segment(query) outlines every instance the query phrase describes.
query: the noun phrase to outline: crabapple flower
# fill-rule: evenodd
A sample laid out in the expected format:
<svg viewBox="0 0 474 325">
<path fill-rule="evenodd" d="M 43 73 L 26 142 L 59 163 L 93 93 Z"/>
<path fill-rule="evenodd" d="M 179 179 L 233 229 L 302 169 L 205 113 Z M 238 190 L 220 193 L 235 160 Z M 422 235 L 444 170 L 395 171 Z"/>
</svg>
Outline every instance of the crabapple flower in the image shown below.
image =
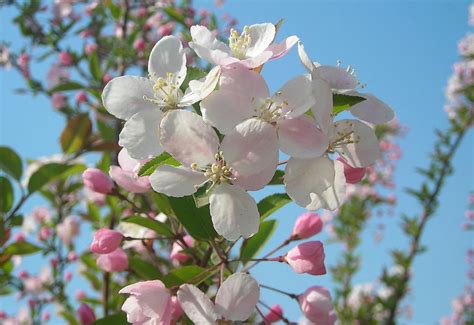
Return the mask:
<svg viewBox="0 0 474 325">
<path fill-rule="evenodd" d="M 84 186 L 93 191 L 98 193 L 105 194 L 109 193 L 113 190 L 114 186 L 112 179 L 109 176 L 99 169 L 95 168 L 88 168 L 83 172 L 82 177 L 84 184 Z"/>
<path fill-rule="evenodd" d="M 128 155 L 127 149 L 123 148 L 118 155 L 118 162 L 120 166 L 111 166 L 109 172 L 110 177 L 119 185 L 126 190 L 133 193 L 143 193 L 148 192 L 151 188 L 148 176 L 140 177 L 137 174 L 144 161 L 139 161 L 132 158 Z"/>
<path fill-rule="evenodd" d="M 313 275 L 321 275 L 326 274 L 326 269 L 324 263 L 325 256 L 323 244 L 319 241 L 312 241 L 300 244 L 295 247 L 288 252 L 285 257 L 285 261 L 289 264 L 294 271 L 298 273 L 307 273 Z"/>
<path fill-rule="evenodd" d="M 128 265 L 128 258 L 125 252 L 122 249 L 118 248 L 113 251 L 107 254 L 102 254 L 98 257 L 96 262 L 98 267 L 104 271 L 109 272 L 119 272 L 127 269 Z"/>
<path fill-rule="evenodd" d="M 292 237 L 299 239 L 305 239 L 313 236 L 321 232 L 323 226 L 323 222 L 319 215 L 315 213 L 306 212 L 299 217 L 296 221 L 292 231 Z"/>
<path fill-rule="evenodd" d="M 228 277 L 221 285 L 216 295 L 215 304 L 201 291 L 195 285 L 183 284 L 178 291 L 177 296 L 182 308 L 188 317 L 196 324 L 204 325 L 205 324 L 215 324 L 218 320 L 237 321 L 244 321 L 249 318 L 259 299 L 260 291 L 257 281 L 247 274 L 241 273 L 235 273 Z"/>
<path fill-rule="evenodd" d="M 162 152 L 158 137 L 160 132 L 160 123 L 164 112 L 189 106 L 204 98 L 212 92 L 217 84 L 220 73 L 220 67 L 213 68 L 207 76 L 199 80 L 193 80 L 189 82 L 189 87 L 184 93 L 180 88 L 185 79 L 187 71 L 186 64 L 186 55 L 180 40 L 173 36 L 167 36 L 160 39 L 151 51 L 148 64 L 149 78 L 130 76 L 123 76 L 112 79 L 103 90 L 102 98 L 104 106 L 111 114 L 126 121 L 119 138 L 119 145 L 126 148 L 130 156 L 135 159 L 146 159 L 157 155 Z"/>
<path fill-rule="evenodd" d="M 271 179 L 275 172 L 278 161 L 278 153 L 274 127 L 258 119 L 250 119 L 240 124 L 219 143 L 219 139 L 211 125 L 207 123 L 197 114 L 182 110 L 176 110 L 166 114 L 162 122 L 161 135 L 160 139 L 164 149 L 183 165 L 176 167 L 165 165 L 159 166 L 150 177 L 151 185 L 155 191 L 174 197 L 180 197 L 191 195 L 196 192 L 198 188 L 205 186 L 206 190 L 209 195 L 210 212 L 215 230 L 227 240 L 234 241 L 241 236 L 248 238 L 258 231 L 259 223 L 259 214 L 255 200 L 245 190 L 257 190 L 263 188 Z"/>
<path fill-rule="evenodd" d="M 129 297 L 125 301 L 121 308 L 127 315 L 127 322 L 134 324 L 170 324 L 171 321 L 173 305 L 170 294 L 162 282 L 158 280 L 154 280 L 150 281 L 142 281 L 122 288 L 119 292 L 121 294 L 129 294 Z"/>
<path fill-rule="evenodd" d="M 282 320 L 283 315 L 283 311 L 280 305 L 276 304 L 271 307 L 271 308 L 265 316 L 264 318 L 264 322 L 265 324 L 269 324 L 277 322 L 281 320 Z"/>
<path fill-rule="evenodd" d="M 116 231 L 106 228 L 101 228 L 95 232 L 92 244 L 91 244 L 90 248 L 93 253 L 100 254 L 107 254 L 113 251 L 118 248 L 123 238 L 122 234 L 120 232 Z"/>
<path fill-rule="evenodd" d="M 328 290 L 321 286 L 312 286 L 305 291 L 299 298 L 300 306 L 302 311 L 307 319 L 317 324 L 326 325 L 331 325 L 335 323 L 337 319 L 330 294 Z"/>
<path fill-rule="evenodd" d="M 332 91 L 348 96 L 362 97 L 364 100 L 352 106 L 348 109 L 352 115 L 372 124 L 380 124 L 390 122 L 394 117 L 394 112 L 388 105 L 373 95 L 369 94 L 360 93 L 355 90 L 360 83 L 354 75 L 354 70 L 349 65 L 347 69 L 337 66 L 322 65 L 311 60 L 305 51 L 301 41 L 298 45 L 298 53 L 301 61 L 307 70 L 311 75 L 313 80 L 320 88 L 320 92 L 315 91 L 320 94 L 328 89 L 332 90 L 330 99 L 327 95 L 320 96 L 316 96 L 317 100 L 325 104 L 330 104 L 332 114 Z M 314 107 L 313 112 L 318 109 L 318 107 Z"/>
<path fill-rule="evenodd" d="M 192 40 L 189 45 L 196 53 L 199 57 L 213 64 L 228 68 L 241 67 L 251 69 L 258 67 L 270 60 L 278 58 L 284 55 L 297 43 L 298 39 L 296 36 L 290 36 L 278 44 L 271 44 L 274 40 L 276 32 L 275 26 L 270 23 L 264 23 L 245 26 L 242 33 L 240 33 L 234 29 L 231 29 L 228 45 L 218 40 L 216 37 L 207 27 L 199 25 L 192 26 L 190 29 Z"/>
<path fill-rule="evenodd" d="M 204 119 L 214 125 L 221 133 L 226 134 L 230 132 L 240 123 L 249 119 L 256 118 L 275 127 L 280 150 L 291 156 L 302 158 L 318 157 L 324 153 L 328 145 L 326 136 L 305 113 L 316 103 L 312 93 L 312 84 L 310 78 L 305 76 L 299 76 L 292 79 L 273 95 L 269 96 L 269 91 L 265 81 L 261 75 L 255 71 L 243 69 L 234 69 L 222 72 L 218 91 L 217 89 L 206 98 L 200 104 Z"/>
</svg>

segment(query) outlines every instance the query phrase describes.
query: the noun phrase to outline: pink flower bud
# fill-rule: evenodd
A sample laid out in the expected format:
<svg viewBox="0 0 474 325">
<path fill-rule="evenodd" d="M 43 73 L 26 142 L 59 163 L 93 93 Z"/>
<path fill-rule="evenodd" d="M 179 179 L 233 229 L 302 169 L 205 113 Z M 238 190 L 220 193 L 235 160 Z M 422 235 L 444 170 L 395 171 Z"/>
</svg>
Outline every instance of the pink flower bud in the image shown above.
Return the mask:
<svg viewBox="0 0 474 325">
<path fill-rule="evenodd" d="M 53 93 L 51 97 L 51 104 L 54 109 L 58 110 L 65 107 L 67 103 L 67 97 L 59 93 Z"/>
<path fill-rule="evenodd" d="M 296 220 L 292 233 L 292 237 L 300 239 L 305 239 L 317 234 L 320 233 L 323 227 L 323 223 L 319 215 L 315 213 L 310 213 L 308 212 L 303 214 Z"/>
<path fill-rule="evenodd" d="M 133 45 L 136 50 L 138 51 L 142 51 L 144 50 L 146 46 L 145 42 L 142 38 L 138 38 L 134 43 Z"/>
<path fill-rule="evenodd" d="M 180 319 L 184 312 L 176 296 L 172 296 L 171 299 L 170 303 L 171 305 L 171 316 L 172 320 L 176 321 Z"/>
<path fill-rule="evenodd" d="M 44 241 L 48 239 L 51 235 L 52 234 L 52 230 L 48 227 L 41 227 L 38 235 L 40 240 Z"/>
<path fill-rule="evenodd" d="M 18 234 L 17 232 L 14 236 L 14 241 L 17 242 L 22 242 L 26 240 L 24 239 L 26 239 L 24 234 L 20 232 Z"/>
<path fill-rule="evenodd" d="M 85 186 L 91 190 L 98 193 L 107 194 L 111 192 L 114 187 L 113 182 L 109 176 L 102 171 L 96 168 L 88 168 L 82 173 L 82 178 Z"/>
<path fill-rule="evenodd" d="M 160 26 L 157 31 L 159 35 L 164 36 L 162 37 L 166 36 L 171 35 L 175 26 L 175 23 L 173 22 L 169 22 L 165 24 Z"/>
<path fill-rule="evenodd" d="M 73 64 L 73 59 L 72 55 L 68 52 L 64 52 L 66 51 L 59 53 L 59 60 L 61 64 L 65 66 L 69 66 Z"/>
<path fill-rule="evenodd" d="M 106 84 L 110 81 L 112 80 L 112 76 L 109 74 L 107 73 L 102 77 L 102 81 Z"/>
<path fill-rule="evenodd" d="M 366 168 L 358 168 L 350 166 L 343 158 L 339 157 L 336 159 L 340 161 L 343 163 L 344 167 L 344 173 L 346 180 L 347 183 L 351 184 L 355 184 L 361 181 L 365 175 L 366 171 Z"/>
<path fill-rule="evenodd" d="M 82 303 L 77 311 L 80 320 L 82 325 L 89 325 L 96 321 L 96 317 L 93 309 L 86 304 Z"/>
<path fill-rule="evenodd" d="M 333 306 L 331 296 L 328 290 L 323 287 L 319 286 L 312 286 L 305 291 L 299 298 L 300 307 L 306 318 L 315 323 L 325 325 L 331 325 L 335 323 L 337 319 Z"/>
<path fill-rule="evenodd" d="M 80 92 L 76 93 L 75 98 L 76 102 L 78 105 L 84 103 L 88 102 L 88 97 L 85 91 L 78 91 Z"/>
<path fill-rule="evenodd" d="M 65 281 L 71 281 L 73 276 L 74 275 L 70 272 L 66 272 L 64 278 Z"/>
<path fill-rule="evenodd" d="M 87 297 L 86 293 L 82 290 L 77 290 L 75 294 L 75 298 L 78 300 L 81 300 Z"/>
<path fill-rule="evenodd" d="M 51 318 L 49 313 L 47 312 L 46 312 L 42 315 L 42 319 L 44 322 L 48 322 L 50 319 Z"/>
<path fill-rule="evenodd" d="M 188 254 L 182 253 L 183 247 L 182 248 L 182 243 L 174 242 L 173 245 L 170 255 L 171 260 L 176 261 L 180 263 L 182 263 L 186 262 L 189 258 Z M 193 237 L 189 236 L 184 236 L 183 239 L 185 243 L 186 243 L 188 247 L 192 247 L 194 243 Z"/>
<path fill-rule="evenodd" d="M 74 251 L 70 251 L 67 255 L 67 258 L 69 262 L 73 262 L 77 260 L 78 256 L 77 255 Z"/>
<path fill-rule="evenodd" d="M 23 271 L 20 271 L 18 276 L 20 277 L 18 278 L 25 279 L 29 277 L 29 276 L 28 272 L 26 270 L 21 270 Z"/>
<path fill-rule="evenodd" d="M 98 45 L 94 43 L 88 43 L 87 45 L 86 43 L 84 50 L 87 55 L 90 55 L 97 51 Z"/>
<path fill-rule="evenodd" d="M 326 271 L 324 263 L 325 256 L 323 244 L 319 241 L 312 241 L 300 244 L 295 247 L 288 252 L 285 258 L 286 262 L 290 265 L 293 270 L 298 273 L 306 273 L 314 275 L 321 275 L 326 274 Z"/>
<path fill-rule="evenodd" d="M 97 259 L 97 266 L 101 269 L 107 272 L 119 272 L 127 269 L 128 265 L 128 258 L 125 252 L 122 249 L 118 248 L 112 252 L 108 254 L 104 254 L 100 255 Z"/>
<path fill-rule="evenodd" d="M 123 237 L 120 232 L 105 228 L 102 228 L 95 232 L 92 244 L 91 244 L 90 248 L 93 253 L 100 254 L 107 254 L 112 252 L 118 248 L 121 242 Z"/>
<path fill-rule="evenodd" d="M 264 318 L 264 323 L 266 324 L 270 324 L 282 320 L 283 315 L 283 311 L 279 304 L 274 304 L 271 308 L 267 314 Z"/>
<path fill-rule="evenodd" d="M 52 258 L 50 259 L 50 263 L 52 267 L 52 268 L 56 268 L 58 264 L 58 259 L 56 258 Z"/>
</svg>

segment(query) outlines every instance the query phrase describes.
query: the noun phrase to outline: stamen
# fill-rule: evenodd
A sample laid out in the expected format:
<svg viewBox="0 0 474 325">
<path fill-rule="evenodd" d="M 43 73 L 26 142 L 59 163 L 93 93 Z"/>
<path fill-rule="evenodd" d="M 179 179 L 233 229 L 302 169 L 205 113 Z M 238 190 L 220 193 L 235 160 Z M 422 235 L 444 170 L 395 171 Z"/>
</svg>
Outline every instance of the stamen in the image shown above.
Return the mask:
<svg viewBox="0 0 474 325">
<path fill-rule="evenodd" d="M 229 46 L 234 56 L 240 59 L 245 59 L 247 51 L 251 43 L 251 38 L 249 33 L 250 31 L 248 26 L 245 26 L 243 31 L 240 35 L 235 29 L 231 29 L 230 33 L 229 42 Z"/>
</svg>

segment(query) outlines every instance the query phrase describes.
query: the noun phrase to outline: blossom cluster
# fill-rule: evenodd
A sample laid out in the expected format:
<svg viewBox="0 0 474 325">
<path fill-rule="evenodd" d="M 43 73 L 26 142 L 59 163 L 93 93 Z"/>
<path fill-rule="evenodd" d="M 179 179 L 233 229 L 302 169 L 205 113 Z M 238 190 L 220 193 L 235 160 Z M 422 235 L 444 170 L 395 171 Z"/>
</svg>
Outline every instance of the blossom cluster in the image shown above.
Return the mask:
<svg viewBox="0 0 474 325">
<path fill-rule="evenodd" d="M 366 168 L 375 162 L 380 153 L 379 143 L 372 125 L 389 122 L 394 116 L 393 111 L 374 95 L 356 91 L 360 84 L 351 68 L 322 65 L 310 60 L 298 36 L 291 36 L 275 44 L 276 25 L 264 23 L 244 27 L 242 33 L 231 29 L 228 45 L 219 40 L 204 26 L 192 26 L 190 32 L 192 39 L 189 45 L 199 57 L 215 67 L 198 79 L 194 79 L 181 41 L 173 35 L 161 38 L 152 49 L 148 63 L 148 78 L 125 76 L 112 79 L 104 89 L 102 96 L 103 103 L 108 112 L 125 122 L 118 141 L 124 153 L 136 161 L 144 161 L 167 155 L 173 158 L 170 163 L 157 165 L 148 180 L 153 190 L 171 197 L 181 197 L 200 194 L 201 204 L 208 204 L 214 230 L 229 241 L 252 237 L 259 229 L 260 217 L 256 202 L 248 192 L 262 189 L 272 180 L 279 164 L 280 151 L 288 157 L 283 179 L 287 194 L 296 203 L 309 210 L 338 208 L 343 202 L 346 183 L 356 183 L 364 177 Z M 181 285 L 176 298 L 186 314 L 194 323 L 205 324 L 221 320 L 244 321 L 250 317 L 258 301 L 260 285 L 249 275 L 238 271 L 221 283 L 214 303 L 197 287 L 190 284 Z M 159 280 L 130 285 L 120 291 L 131 295 L 121 309 L 127 312 L 129 322 L 158 321 L 169 323 L 174 309 L 170 293 Z M 259 71 L 266 62 L 283 57 L 296 43 L 301 61 L 308 73 L 291 79 L 272 95 Z M 325 274 L 323 245 L 319 242 L 307 242 L 299 245 L 282 257 L 273 260 L 287 262 L 297 273 Z M 329 294 L 325 289 L 315 287 L 300 296 L 302 310 L 311 321 L 335 322 Z M 111 231 L 101 230 L 91 247 L 95 253 L 106 253 L 100 247 L 117 246 Z M 341 108 L 334 105 L 334 97 L 352 101 Z M 349 111 L 355 118 L 335 119 L 344 110 Z M 161 297 L 159 303 L 148 299 L 148 294 Z M 324 299 L 327 307 L 313 307 Z M 97 185 L 107 182 L 96 177 Z"/>
</svg>

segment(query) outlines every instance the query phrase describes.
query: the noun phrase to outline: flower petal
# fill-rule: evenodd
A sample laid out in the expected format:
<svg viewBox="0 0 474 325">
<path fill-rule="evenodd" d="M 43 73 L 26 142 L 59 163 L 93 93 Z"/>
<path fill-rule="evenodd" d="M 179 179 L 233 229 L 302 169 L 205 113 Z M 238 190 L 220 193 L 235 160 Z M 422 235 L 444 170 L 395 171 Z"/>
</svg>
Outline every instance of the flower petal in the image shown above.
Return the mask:
<svg viewBox="0 0 474 325">
<path fill-rule="evenodd" d="M 149 281 L 143 281 L 128 286 L 120 290 L 119 293 L 127 293 L 135 296 L 143 314 L 151 318 L 156 318 L 160 319 L 164 317 L 169 303 L 170 303 L 170 295 L 168 291 L 161 281 L 157 280 L 153 280 Z"/>
<path fill-rule="evenodd" d="M 328 140 L 325 134 L 317 128 L 315 123 L 310 117 L 303 115 L 296 118 L 277 121 L 279 143 L 280 149 L 291 157 L 302 158 L 312 158 L 321 156 L 326 150 L 328 146 Z"/>
<path fill-rule="evenodd" d="M 249 33 L 251 41 L 246 53 L 246 57 L 254 57 L 258 55 L 264 51 L 271 44 L 274 39 L 275 35 L 275 26 L 270 23 L 264 23 L 262 24 L 256 24 L 249 26 Z"/>
<path fill-rule="evenodd" d="M 119 153 L 118 156 L 118 161 L 119 165 L 123 170 L 130 171 L 136 171 L 137 167 L 141 162 L 138 160 L 131 158 L 128 153 L 126 148 L 122 148 Z"/>
<path fill-rule="evenodd" d="M 150 110 L 155 108 L 154 104 L 143 99 L 144 95 L 150 98 L 153 98 L 153 82 L 147 78 L 131 76 L 122 76 L 113 79 L 106 85 L 102 93 L 102 103 L 109 113 L 120 119 L 126 120 L 130 118 L 139 111 Z"/>
<path fill-rule="evenodd" d="M 235 69 L 233 70 L 228 70 L 222 73 L 219 90 L 215 91 L 200 103 L 204 119 L 214 125 L 221 132 L 226 134 L 233 130 L 236 125 L 249 118 L 255 114 L 253 101 L 268 97 L 268 88 L 264 80 L 261 75 L 253 71 L 244 69 Z"/>
<path fill-rule="evenodd" d="M 324 155 L 323 157 L 310 159 L 303 159 L 291 158 L 288 162 L 285 171 L 284 184 L 288 194 L 297 204 L 310 210 L 315 210 L 319 208 L 331 209 L 335 209 L 341 204 L 344 191 L 345 180 L 344 176 L 343 165 L 338 161 L 333 161 Z"/>
<path fill-rule="evenodd" d="M 220 76 L 221 70 L 220 66 L 216 66 L 203 78 L 199 80 L 191 80 L 189 83 L 189 87 L 186 91 L 186 94 L 182 98 L 178 106 L 183 107 L 189 106 L 207 97 L 216 87 Z"/>
<path fill-rule="evenodd" d="M 353 132 L 350 139 L 351 143 L 338 146 L 335 150 L 344 158 L 346 162 L 353 167 L 366 167 L 372 164 L 379 157 L 380 151 L 378 140 L 373 129 L 363 122 L 356 120 L 342 120 L 335 123 L 335 127 L 336 133 L 347 134 Z"/>
<path fill-rule="evenodd" d="M 224 316 L 226 320 L 239 321 L 244 321 L 248 319 L 255 308 L 260 296 L 260 289 L 256 280 L 248 274 L 242 273 L 234 273 L 223 282 L 217 293 L 215 301 L 216 301 L 216 309 L 219 310 L 220 314 Z"/>
<path fill-rule="evenodd" d="M 180 288 L 177 293 L 178 300 L 182 308 L 186 314 L 195 324 L 202 325 L 213 325 L 219 317 L 212 302 L 203 292 L 199 290 L 196 286 L 187 284 L 183 284 Z"/>
<path fill-rule="evenodd" d="M 332 111 L 333 109 L 333 96 L 331 88 L 328 83 L 324 80 L 318 77 L 313 74 L 312 77 L 313 94 L 316 102 L 312 109 L 313 114 L 319 126 L 324 133 L 329 137 L 332 135 L 333 123 Z"/>
<path fill-rule="evenodd" d="M 133 115 L 125 124 L 119 136 L 119 145 L 126 148 L 129 155 L 135 159 L 146 159 L 160 154 L 163 150 L 161 147 L 159 140 L 161 114 L 161 110 L 154 108 L 156 109 L 141 111 Z"/>
<path fill-rule="evenodd" d="M 353 91 L 344 93 L 346 95 L 353 95 L 363 97 L 367 99 L 349 108 L 349 111 L 355 116 L 361 119 L 370 123 L 377 124 L 381 124 L 386 123 L 390 121 L 394 118 L 394 113 L 392 109 L 385 103 L 376 97 L 371 94 L 364 94 Z"/>
<path fill-rule="evenodd" d="M 358 79 L 353 75 L 345 69 L 337 66 L 321 65 L 316 68 L 315 73 L 317 76 L 324 80 L 329 84 L 332 89 L 344 90 L 345 89 L 352 89 L 356 88 L 359 83 Z"/>
<path fill-rule="evenodd" d="M 144 193 L 150 191 L 150 183 L 148 177 L 138 177 L 135 172 L 124 170 L 120 167 L 116 166 L 111 166 L 109 172 L 110 177 L 121 187 L 130 192 L 135 193 Z"/>
<path fill-rule="evenodd" d="M 198 115 L 189 111 L 181 110 L 174 110 L 165 114 L 161 124 L 161 131 L 160 140 L 164 149 L 188 168 L 193 163 L 197 163 L 199 167 L 203 167 L 210 163 L 215 161 L 215 154 L 218 152 L 219 140 L 214 130 L 211 125 L 207 123 Z"/>
<path fill-rule="evenodd" d="M 271 60 L 277 59 L 282 57 L 287 54 L 290 49 L 300 40 L 297 36 L 293 35 L 293 36 L 288 37 L 284 40 L 281 42 L 277 44 L 272 44 L 265 50 L 272 52 L 272 55 Z"/>
<path fill-rule="evenodd" d="M 148 65 L 148 70 L 153 78 L 164 78 L 166 81 L 168 77 L 168 72 L 173 74 L 172 78 L 178 88 L 183 82 L 186 76 L 186 55 L 180 40 L 174 36 L 165 36 L 158 41 L 153 48 L 150 54 Z"/>
<path fill-rule="evenodd" d="M 196 26 L 191 26 L 190 30 L 192 38 L 192 42 L 189 43 L 189 47 L 193 49 L 199 57 L 211 63 L 218 65 L 226 65 L 238 61 L 238 59 L 231 56 L 231 51 L 229 47 L 221 41 L 217 40 L 215 36 L 205 26 L 195 25 Z"/>
<path fill-rule="evenodd" d="M 302 43 L 303 42 L 299 42 L 298 45 L 298 53 L 300 60 L 305 68 L 310 74 L 315 68 L 315 66 L 313 62 L 309 57 L 306 52 Z"/>
<path fill-rule="evenodd" d="M 181 197 L 190 195 L 196 192 L 195 185 L 198 185 L 205 181 L 206 179 L 203 173 L 194 171 L 188 168 L 182 166 L 178 167 L 174 167 L 169 165 L 161 165 L 150 176 L 150 182 L 153 189 L 157 192 L 176 197 Z"/>
<path fill-rule="evenodd" d="M 313 95 L 312 82 L 309 76 L 298 76 L 285 83 L 283 87 L 272 96 L 272 100 L 277 104 L 283 104 L 283 114 L 288 113 L 288 117 L 296 117 L 303 114 L 315 104 L 315 99 Z"/>
<path fill-rule="evenodd" d="M 210 212 L 215 230 L 226 239 L 230 241 L 236 241 L 240 236 L 247 238 L 251 236 L 257 232 L 259 227 L 259 214 L 255 200 L 244 190 L 238 186 L 234 186 L 229 184 L 224 183 L 217 186 L 210 196 Z"/>
<path fill-rule="evenodd" d="M 233 132 L 228 134 L 222 142 L 221 149 L 228 164 L 233 168 L 237 178 L 236 184 L 239 180 L 239 175 L 245 177 L 262 173 L 269 176 L 269 182 L 275 171 L 278 160 L 278 144 L 276 128 L 270 124 L 256 118 L 252 118 L 243 122 L 238 125 Z M 260 184 L 262 188 L 267 183 Z"/>
</svg>

